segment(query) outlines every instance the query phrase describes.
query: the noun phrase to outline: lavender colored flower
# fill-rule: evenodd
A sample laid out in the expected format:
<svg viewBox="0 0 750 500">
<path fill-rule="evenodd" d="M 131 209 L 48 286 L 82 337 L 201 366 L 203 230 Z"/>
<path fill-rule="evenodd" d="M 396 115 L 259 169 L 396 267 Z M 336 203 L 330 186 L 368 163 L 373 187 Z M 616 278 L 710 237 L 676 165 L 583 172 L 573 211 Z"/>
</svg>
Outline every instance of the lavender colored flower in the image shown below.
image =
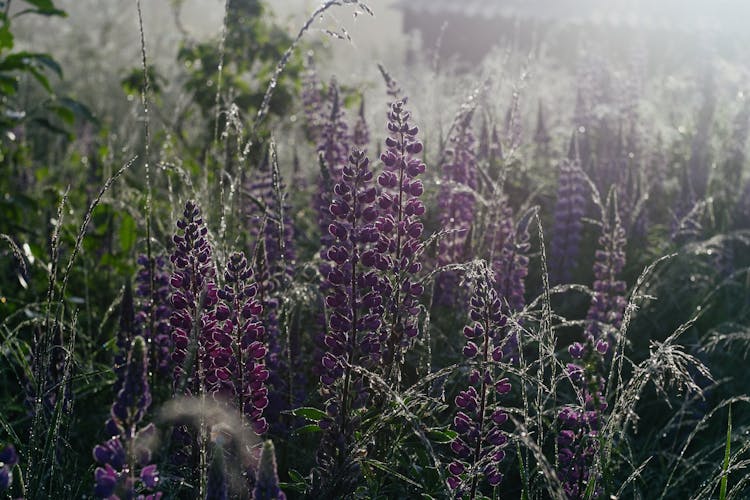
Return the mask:
<svg viewBox="0 0 750 500">
<path fill-rule="evenodd" d="M 493 286 L 492 270 L 485 266 L 475 284 L 475 289 L 470 301 L 470 322 L 463 331 L 466 342 L 463 352 L 472 368 L 467 389 L 459 392 L 454 401 L 458 408 L 454 418 L 453 426 L 458 435 L 450 445 L 457 458 L 447 467 L 450 474 L 448 485 L 459 497 L 467 493 L 472 500 L 477 497 L 481 477 L 492 487 L 496 487 L 503 479 L 498 466 L 505 456 L 504 448 L 508 441 L 508 435 L 499 427 L 507 421 L 508 415 L 500 404 L 502 397 L 510 392 L 511 384 L 508 378 L 498 376 L 498 363 L 502 361 L 505 345 L 508 340 L 507 317 L 503 312 L 502 302 Z"/>
<path fill-rule="evenodd" d="M 583 223 L 582 219 L 585 213 L 586 201 L 584 194 L 586 188 L 579 160 L 577 158 L 563 160 L 559 165 L 557 197 L 554 214 L 553 234 L 550 249 L 550 279 L 553 284 L 568 283 L 572 280 L 574 270 L 576 266 L 583 229 Z"/>
<path fill-rule="evenodd" d="M 286 496 L 280 487 L 278 478 L 274 447 L 272 441 L 268 440 L 264 442 L 259 463 L 257 476 L 252 498 L 254 500 L 286 500 Z"/>
<path fill-rule="evenodd" d="M 387 258 L 375 249 L 380 237 L 374 223 L 377 217 L 376 190 L 372 185 L 373 175 L 369 168 L 369 159 L 355 147 L 349 157 L 349 164 L 342 170 L 342 181 L 336 184 L 330 210 L 334 220 L 328 228 L 335 241 L 327 254 L 332 268 L 327 276 L 328 292 L 325 302 L 329 312 L 328 328 L 324 340 L 326 351 L 321 361 L 321 392 L 326 401 L 327 418 L 319 424 L 326 429 L 318 453 L 319 475 L 327 479 L 336 477 L 335 472 L 351 460 L 348 449 L 357 426 L 356 410 L 363 407 L 368 397 L 365 381 L 351 367 L 356 366 L 372 367 L 379 361 L 382 351 L 383 335 L 381 319 L 384 309 L 380 291 L 382 282 L 377 269 L 385 269 Z"/>
<path fill-rule="evenodd" d="M 607 213 L 612 212 L 612 220 L 605 216 L 602 221 L 602 233 L 599 239 L 600 249 L 596 252 L 594 268 L 595 281 L 593 287 L 594 293 L 587 317 L 588 322 L 585 332 L 585 343 L 575 342 L 567 349 L 574 362 L 567 365 L 567 374 L 573 384 L 577 385 L 582 399 L 578 408 L 566 407 L 559 413 L 560 431 L 558 435 L 558 473 L 569 498 L 582 498 L 589 482 L 598 479 L 590 476 L 598 448 L 597 438 L 607 406 L 604 393 L 606 365 L 617 330 L 621 323 L 626 303 L 624 295 L 626 288 L 625 283 L 617 278 L 625 263 L 625 233 L 611 196 L 607 204 Z"/>
<path fill-rule="evenodd" d="M 476 170 L 476 143 L 471 128 L 472 113 L 468 112 L 462 119 L 456 135 L 451 138 L 454 147 L 448 152 L 448 160 L 443 168 L 442 185 L 438 201 L 440 213 L 440 227 L 449 233 L 440 239 L 437 262 L 440 266 L 461 262 L 467 254 L 466 246 L 469 234 L 474 222 L 475 192 L 477 187 Z M 435 283 L 435 303 L 446 306 L 462 304 L 466 297 L 459 296 L 458 273 L 454 271 L 445 271 L 440 274 Z"/>
<path fill-rule="evenodd" d="M 0 493 L 10 488 L 13 478 L 12 471 L 18 462 L 18 457 L 15 449 L 13 445 L 8 445 L 0 451 Z"/>
<path fill-rule="evenodd" d="M 558 415 L 558 421 L 560 428 L 557 438 L 558 452 L 557 460 L 558 468 L 558 474 L 567 497 L 571 499 L 578 499 L 583 498 L 588 484 L 591 479 L 591 469 L 598 450 L 598 440 L 597 436 L 600 425 L 600 416 L 606 405 L 600 406 L 597 412 L 595 409 L 594 400 L 587 392 L 585 405 L 579 408 L 571 407 L 564 407 Z M 599 494 L 600 488 L 596 487 L 595 491 Z"/>
<path fill-rule="evenodd" d="M 596 250 L 594 269 L 595 280 L 593 285 L 594 295 L 587 314 L 588 323 L 586 329 L 587 340 L 599 351 L 606 353 L 615 339 L 616 333 L 620 326 L 626 305 L 625 295 L 626 283 L 618 278 L 625 264 L 625 232 L 615 206 L 612 220 L 602 220 L 602 231 L 599 241 L 600 249 Z"/>
<path fill-rule="evenodd" d="M 336 82 L 332 81 L 329 90 L 328 106 L 330 107 L 328 116 L 318 148 L 321 172 L 316 199 L 316 207 L 318 211 L 318 222 L 320 233 L 320 263 L 318 268 L 321 278 L 321 291 L 325 294 L 329 285 L 326 278 L 331 270 L 331 264 L 328 258 L 328 253 L 334 242 L 334 236 L 330 234 L 328 228 L 334 221 L 334 217 L 330 210 L 335 184 L 341 181 L 342 168 L 347 164 L 349 139 L 348 129 L 344 117 Z M 316 319 L 320 329 L 314 337 L 315 350 L 313 354 L 314 366 L 313 372 L 317 375 L 318 370 L 321 366 L 321 360 L 327 349 L 324 343 L 327 329 L 325 312 L 321 312 Z M 320 310 L 325 311 L 325 304 L 321 304 Z"/>
<path fill-rule="evenodd" d="M 318 153 L 321 160 L 321 176 L 320 176 L 317 196 L 318 222 L 321 233 L 321 251 L 320 255 L 323 262 L 320 268 L 321 276 L 327 276 L 329 269 L 327 262 L 327 253 L 333 240 L 328 231 L 328 226 L 332 223 L 333 219 L 329 209 L 334 185 L 341 180 L 341 172 L 347 161 L 350 139 L 342 108 L 337 84 L 334 79 L 331 83 L 329 90 L 328 103 L 329 108 L 328 118 L 323 128 L 320 142 L 318 148 Z"/>
<path fill-rule="evenodd" d="M 171 355 L 172 348 L 171 329 L 169 319 L 172 313 L 172 307 L 170 303 L 170 275 L 167 269 L 168 260 L 164 255 L 158 255 L 149 260 L 146 255 L 140 255 L 137 260 L 139 267 L 135 280 L 136 284 L 135 293 L 138 304 L 134 322 L 136 333 L 143 336 L 148 342 L 150 350 L 151 372 L 165 377 L 173 371 Z"/>
<path fill-rule="evenodd" d="M 138 430 L 138 427 L 151 403 L 151 396 L 148 381 L 148 361 L 146 344 L 142 336 L 135 336 L 128 357 L 122 385 L 112 406 L 106 430 L 114 437 L 92 449 L 94 458 L 100 466 L 96 468 L 94 475 L 95 483 L 94 493 L 96 497 L 114 499 L 123 498 L 160 499 L 161 493 L 146 495 L 140 494 L 136 496 L 136 492 L 152 492 L 159 484 L 159 475 L 156 466 L 151 464 L 151 453 L 148 445 L 156 431 L 152 423 Z"/>
<path fill-rule="evenodd" d="M 207 237 L 207 229 L 201 216 L 200 208 L 192 201 L 187 201 L 182 217 L 177 224 L 180 232 L 173 237 L 175 248 L 170 258 L 175 269 L 169 281 L 174 291 L 171 298 L 173 310 L 170 320 L 174 350 L 172 354 L 175 387 L 178 392 L 185 391 L 190 394 L 198 395 L 204 390 L 205 372 L 204 368 L 206 353 L 205 345 L 207 340 L 211 339 L 216 328 L 214 309 L 218 299 L 215 278 L 216 271 L 211 259 L 212 253 Z"/>
<path fill-rule="evenodd" d="M 220 302 L 215 312 L 219 325 L 210 341 L 206 346 L 206 383 L 210 392 L 217 393 L 232 401 L 241 414 L 247 417 L 256 433 L 261 434 L 267 431 L 268 425 L 263 415 L 263 411 L 268 404 L 268 391 L 265 383 L 269 376 L 264 360 L 267 353 L 267 347 L 265 343 L 265 330 L 259 319 L 263 306 L 256 298 L 258 287 L 253 281 L 253 273 L 243 253 L 235 252 L 229 258 L 224 276 L 225 286 L 217 292 Z"/>
<path fill-rule="evenodd" d="M 362 151 L 354 149 L 349 158 L 349 164 L 344 168 L 342 180 L 334 189 L 335 195 L 330 207 L 334 220 L 329 227 L 329 233 L 336 239 L 327 256 L 331 263 L 331 270 L 328 275 L 329 293 L 326 298 L 326 304 L 330 311 L 329 326 L 325 341 L 328 352 L 323 361 L 324 373 L 321 380 L 325 386 L 331 386 L 346 370 L 345 364 L 358 363 L 367 358 L 377 361 L 381 353 L 380 334 L 382 307 L 382 300 L 378 290 L 381 281 L 374 270 L 386 266 L 385 257 L 375 249 L 374 244 L 378 243 L 379 235 L 374 223 L 378 215 L 375 186 L 370 185 L 374 176 L 369 168 L 369 161 Z"/>
<path fill-rule="evenodd" d="M 425 171 L 425 166 L 418 156 L 424 147 L 417 138 L 418 128 L 409 123 L 411 115 L 405 106 L 405 100 L 392 103 L 387 126 L 389 134 L 385 142 L 386 149 L 381 156 L 385 171 L 377 178 L 382 191 L 378 199 L 378 205 L 382 211 L 375 224 L 379 237 L 376 249 L 381 256 L 377 268 L 387 276 L 381 291 L 382 297 L 387 297 L 386 306 L 388 338 L 383 346 L 383 360 L 390 373 L 394 363 L 400 363 L 404 351 L 418 334 L 418 305 L 425 288 L 414 278 L 422 269 L 420 258 L 423 248 L 422 234 L 424 229 L 421 219 L 426 209 L 420 198 L 424 190 L 422 182 L 417 177 Z"/>
</svg>

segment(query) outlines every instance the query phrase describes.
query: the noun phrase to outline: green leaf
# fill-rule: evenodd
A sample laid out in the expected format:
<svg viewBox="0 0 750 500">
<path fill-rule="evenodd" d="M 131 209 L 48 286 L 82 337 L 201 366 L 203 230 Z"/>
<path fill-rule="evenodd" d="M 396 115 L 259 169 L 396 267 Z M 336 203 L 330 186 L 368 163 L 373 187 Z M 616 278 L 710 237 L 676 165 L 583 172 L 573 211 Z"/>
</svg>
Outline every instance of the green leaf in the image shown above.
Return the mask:
<svg viewBox="0 0 750 500">
<path fill-rule="evenodd" d="M 312 433 L 316 433 L 321 431 L 320 427 L 316 424 L 309 424 L 296 429 L 295 428 L 294 434 L 297 435 Z"/>
<path fill-rule="evenodd" d="M 127 213 L 123 215 L 123 216 L 119 231 L 119 239 L 121 248 L 123 253 L 128 253 L 134 246 L 136 239 L 136 221 Z"/>
<path fill-rule="evenodd" d="M 10 26 L 6 22 L 0 29 L 0 50 L 5 49 L 9 49 L 13 48 L 14 44 L 14 39 L 13 35 L 10 31 Z"/>
<path fill-rule="evenodd" d="M 37 70 L 41 67 L 45 67 L 53 71 L 58 77 L 62 78 L 63 74 L 61 66 L 48 54 L 44 53 L 38 53 L 22 51 L 8 55 L 0 64 L 0 70 L 4 71 L 21 70 Z"/>
<path fill-rule="evenodd" d="M 454 440 L 458 436 L 457 432 L 447 429 L 445 430 L 431 430 L 427 432 L 427 436 L 429 439 L 438 443 L 448 443 Z"/>
<path fill-rule="evenodd" d="M 62 120 L 68 125 L 72 125 L 75 120 L 75 115 L 69 108 L 62 106 L 56 105 L 49 106 L 53 112 Z"/>
<path fill-rule="evenodd" d="M 66 12 L 56 7 L 52 0 L 25 0 L 25 2 L 36 8 L 32 9 L 27 9 L 15 15 L 18 16 L 27 13 L 36 13 L 42 15 L 67 17 Z"/>
<path fill-rule="evenodd" d="M 17 92 L 18 88 L 18 82 L 17 78 L 13 76 L 9 76 L 0 74 L 0 94 L 5 95 L 13 95 Z"/>
<path fill-rule="evenodd" d="M 326 413 L 316 408 L 310 407 L 302 407 L 290 411 L 291 414 L 297 417 L 302 417 L 307 419 L 313 421 L 317 422 L 327 417 Z"/>
<path fill-rule="evenodd" d="M 304 484 L 293 483 L 283 482 L 279 482 L 279 487 L 283 490 L 292 490 L 298 493 L 303 494 L 306 488 Z"/>
<path fill-rule="evenodd" d="M 55 9 L 25 9 L 13 15 L 14 18 L 19 17 L 23 15 L 30 14 L 36 14 L 46 16 L 52 16 L 67 17 L 67 13 L 63 10 L 54 8 Z"/>
</svg>

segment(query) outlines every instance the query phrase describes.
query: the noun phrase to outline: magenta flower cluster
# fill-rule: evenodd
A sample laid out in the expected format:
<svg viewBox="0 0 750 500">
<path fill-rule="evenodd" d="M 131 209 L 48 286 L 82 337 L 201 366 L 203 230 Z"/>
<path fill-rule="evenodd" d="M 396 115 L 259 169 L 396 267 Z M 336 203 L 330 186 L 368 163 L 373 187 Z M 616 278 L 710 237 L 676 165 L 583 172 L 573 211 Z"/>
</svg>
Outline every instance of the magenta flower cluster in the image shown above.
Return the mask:
<svg viewBox="0 0 750 500">
<path fill-rule="evenodd" d="M 244 254 L 237 252 L 230 255 L 224 275 L 224 287 L 218 291 L 219 302 L 215 314 L 219 325 L 206 349 L 207 353 L 206 382 L 209 392 L 217 393 L 234 402 L 241 415 L 245 415 L 250 421 L 256 433 L 261 434 L 266 432 L 268 425 L 262 413 L 268 404 L 268 390 L 265 384 L 270 375 L 264 363 L 267 350 L 265 339 L 265 330 L 259 319 L 263 307 L 256 297 L 258 287 L 253 281 L 253 272 Z"/>
<path fill-rule="evenodd" d="M 453 428 L 459 434 L 450 445 L 457 458 L 448 467 L 450 475 L 448 485 L 459 497 L 467 493 L 475 499 L 481 477 L 493 488 L 503 480 L 499 467 L 505 456 L 504 448 L 508 442 L 508 435 L 500 428 L 508 419 L 508 414 L 501 404 L 501 399 L 511 391 L 510 379 L 498 375 L 498 368 L 503 360 L 505 344 L 507 340 L 507 317 L 504 313 L 500 297 L 492 286 L 491 276 L 483 276 L 477 280 L 475 291 L 470 300 L 470 323 L 463 331 L 466 342 L 462 352 L 472 366 L 469 378 L 469 386 L 458 394 L 454 401 L 458 409 L 453 420 Z"/>
<path fill-rule="evenodd" d="M 420 257 L 423 247 L 422 234 L 425 229 L 421 220 L 426 208 L 420 198 L 424 191 L 423 182 L 417 178 L 425 171 L 425 164 L 417 157 L 424 147 L 417 138 L 418 128 L 409 123 L 411 115 L 404 100 L 398 100 L 391 105 L 387 126 L 389 134 L 385 141 L 386 149 L 380 156 L 385 169 L 378 178 L 378 183 L 382 188 L 377 203 L 381 211 L 375 223 L 379 238 L 375 248 L 379 257 L 375 264 L 378 269 L 387 272 L 388 280 L 384 282 L 381 295 L 389 298 L 386 302 L 386 311 L 389 317 L 389 336 L 383 350 L 383 360 L 387 365 L 399 360 L 403 352 L 418 334 L 419 300 L 424 291 L 424 286 L 416 280 L 415 275 L 423 269 Z"/>
<path fill-rule="evenodd" d="M 205 381 L 206 343 L 212 339 L 214 331 L 217 327 L 214 310 L 218 300 L 217 287 L 215 281 L 216 272 L 212 258 L 212 250 L 207 237 L 207 229 L 202 217 L 200 209 L 193 201 L 187 201 L 182 217 L 177 224 L 180 232 L 173 237 L 175 248 L 170 258 L 174 269 L 170 282 L 173 288 L 172 303 L 174 310 L 170 318 L 174 350 L 172 354 L 175 388 L 196 395 L 202 393 Z"/>
</svg>

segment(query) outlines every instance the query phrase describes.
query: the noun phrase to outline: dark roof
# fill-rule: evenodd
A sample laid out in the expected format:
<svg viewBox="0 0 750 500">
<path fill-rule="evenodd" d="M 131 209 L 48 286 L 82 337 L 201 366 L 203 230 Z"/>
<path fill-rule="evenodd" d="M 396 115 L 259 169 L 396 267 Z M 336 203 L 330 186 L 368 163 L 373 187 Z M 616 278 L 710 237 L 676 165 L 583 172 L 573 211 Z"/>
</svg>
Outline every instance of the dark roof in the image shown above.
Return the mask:
<svg viewBox="0 0 750 500">
<path fill-rule="evenodd" d="M 611 25 L 628 27 L 687 30 L 741 28 L 738 19 L 747 19 L 750 15 L 750 3 L 743 0 L 715 0 L 690 2 L 685 0 L 397 0 L 396 4 L 399 8 L 413 12 L 437 15 L 460 15 L 466 17 L 497 18 L 521 18 L 562 21 L 571 23 Z"/>
</svg>

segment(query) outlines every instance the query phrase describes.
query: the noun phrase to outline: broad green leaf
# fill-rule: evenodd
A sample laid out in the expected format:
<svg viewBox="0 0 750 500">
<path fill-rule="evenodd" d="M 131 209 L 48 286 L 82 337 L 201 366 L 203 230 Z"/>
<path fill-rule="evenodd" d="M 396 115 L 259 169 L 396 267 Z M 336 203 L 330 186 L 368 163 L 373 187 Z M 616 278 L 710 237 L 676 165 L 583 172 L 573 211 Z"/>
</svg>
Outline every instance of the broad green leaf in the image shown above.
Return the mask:
<svg viewBox="0 0 750 500">
<path fill-rule="evenodd" d="M 454 431 L 446 429 L 447 430 L 431 430 L 427 432 L 427 437 L 431 440 L 440 443 L 448 443 L 454 440 L 458 434 Z"/>
<path fill-rule="evenodd" d="M 302 417 L 312 421 L 319 421 L 327 417 L 326 413 L 316 408 L 310 407 L 302 407 L 292 410 L 291 409 L 291 414 L 298 417 Z"/>
</svg>

